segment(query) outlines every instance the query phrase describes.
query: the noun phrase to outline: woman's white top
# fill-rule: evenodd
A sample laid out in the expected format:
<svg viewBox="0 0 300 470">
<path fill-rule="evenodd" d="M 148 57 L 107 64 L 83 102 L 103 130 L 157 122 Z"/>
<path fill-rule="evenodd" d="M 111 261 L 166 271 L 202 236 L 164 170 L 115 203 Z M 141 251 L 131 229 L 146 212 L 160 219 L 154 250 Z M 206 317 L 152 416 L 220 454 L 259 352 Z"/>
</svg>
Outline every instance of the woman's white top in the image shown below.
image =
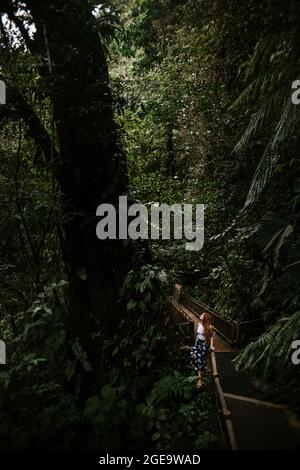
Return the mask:
<svg viewBox="0 0 300 470">
<path fill-rule="evenodd" d="M 204 328 L 201 322 L 198 323 L 197 334 L 197 339 L 205 340 L 204 329 Z"/>
</svg>

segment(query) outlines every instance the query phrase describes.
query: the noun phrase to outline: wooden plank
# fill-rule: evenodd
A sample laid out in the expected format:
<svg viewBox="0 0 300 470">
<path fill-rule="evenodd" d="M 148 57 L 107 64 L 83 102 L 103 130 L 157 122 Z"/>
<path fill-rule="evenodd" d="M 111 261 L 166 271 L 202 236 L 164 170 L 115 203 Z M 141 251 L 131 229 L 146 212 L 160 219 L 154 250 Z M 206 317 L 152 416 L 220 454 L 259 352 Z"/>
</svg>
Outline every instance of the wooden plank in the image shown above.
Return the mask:
<svg viewBox="0 0 300 470">
<path fill-rule="evenodd" d="M 258 406 L 261 406 L 277 408 L 283 409 L 283 406 L 281 405 L 270 402 L 255 399 L 244 396 L 236 395 L 224 392 L 224 396 L 229 398 L 246 402 L 249 402 L 254 404 Z"/>
<path fill-rule="evenodd" d="M 238 449 L 248 450 L 286 450 L 299 449 L 299 443 L 293 429 L 292 429 L 282 408 L 263 406 L 258 406 L 254 403 L 247 401 L 227 397 L 226 400 L 232 412 L 232 419 L 237 438 Z"/>
</svg>

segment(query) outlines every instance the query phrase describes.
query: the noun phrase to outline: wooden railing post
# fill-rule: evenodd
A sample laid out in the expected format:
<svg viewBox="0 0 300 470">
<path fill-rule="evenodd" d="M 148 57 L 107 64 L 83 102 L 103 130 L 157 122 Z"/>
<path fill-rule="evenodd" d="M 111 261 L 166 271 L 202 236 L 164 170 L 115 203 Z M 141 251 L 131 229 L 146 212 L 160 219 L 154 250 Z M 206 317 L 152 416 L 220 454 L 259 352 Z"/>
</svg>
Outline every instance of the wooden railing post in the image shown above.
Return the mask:
<svg viewBox="0 0 300 470">
<path fill-rule="evenodd" d="M 220 408 L 220 415 L 223 419 L 227 435 L 228 442 L 231 450 L 236 450 L 238 448 L 234 429 L 232 421 L 231 411 L 228 409 L 226 401 L 222 387 L 220 383 L 218 371 L 217 367 L 216 356 L 214 352 L 212 352 L 211 355 L 212 373 L 214 380 L 215 389 Z"/>
</svg>

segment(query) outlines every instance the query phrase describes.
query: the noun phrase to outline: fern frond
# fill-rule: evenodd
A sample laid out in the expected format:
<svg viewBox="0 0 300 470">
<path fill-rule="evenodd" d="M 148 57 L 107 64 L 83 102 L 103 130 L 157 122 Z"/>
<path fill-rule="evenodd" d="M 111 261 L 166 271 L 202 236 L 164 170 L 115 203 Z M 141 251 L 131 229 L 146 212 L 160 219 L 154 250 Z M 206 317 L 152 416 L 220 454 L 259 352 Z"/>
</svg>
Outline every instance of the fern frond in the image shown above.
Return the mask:
<svg viewBox="0 0 300 470">
<path fill-rule="evenodd" d="M 187 385 L 186 378 L 176 371 L 171 374 L 163 377 L 158 381 L 154 385 L 149 397 L 149 404 L 151 405 L 159 403 L 164 401 L 168 401 L 173 398 L 179 398 L 183 396 Z"/>
<path fill-rule="evenodd" d="M 254 175 L 245 203 L 244 208 L 253 203 L 260 195 L 273 174 L 277 164 L 280 154 L 278 150 L 281 143 L 289 138 L 299 125 L 300 121 L 300 113 L 296 111 L 296 107 L 292 105 L 290 94 L 284 105 L 278 122 L 275 129 L 275 134 L 270 139 Z M 251 137 L 255 134 L 261 123 L 255 123 L 247 130 L 237 146 L 238 149 L 249 143 Z"/>
<path fill-rule="evenodd" d="M 258 199 L 266 185 L 273 175 L 280 155 L 279 148 L 293 135 L 299 132 L 300 114 L 298 107 L 293 104 L 291 98 L 292 91 L 291 87 L 292 83 L 299 75 L 299 67 L 296 59 L 298 55 L 298 31 L 294 28 L 277 33 L 273 31 L 259 40 L 248 62 L 245 75 L 245 80 L 248 84 L 232 106 L 235 107 L 243 102 L 249 104 L 260 103 L 259 109 L 253 112 L 250 122 L 234 149 L 235 153 L 248 147 L 254 137 L 261 131 L 267 129 L 268 141 L 253 177 L 243 210 Z"/>
<path fill-rule="evenodd" d="M 266 372 L 274 361 L 280 359 L 283 365 L 286 364 L 289 359 L 291 351 L 291 343 L 296 338 L 299 333 L 300 323 L 300 310 L 298 310 L 289 317 L 285 317 L 278 320 L 269 330 L 254 341 L 253 341 L 234 359 L 235 367 L 245 369 L 254 368 L 259 365 L 264 366 Z"/>
</svg>

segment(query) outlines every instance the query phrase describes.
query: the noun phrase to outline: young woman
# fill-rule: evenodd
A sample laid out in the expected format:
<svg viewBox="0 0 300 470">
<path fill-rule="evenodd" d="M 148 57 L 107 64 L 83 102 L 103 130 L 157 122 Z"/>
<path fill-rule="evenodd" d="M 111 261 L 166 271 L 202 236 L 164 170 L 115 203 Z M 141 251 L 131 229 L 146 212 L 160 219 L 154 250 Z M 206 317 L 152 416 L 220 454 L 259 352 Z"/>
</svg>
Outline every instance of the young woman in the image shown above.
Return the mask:
<svg viewBox="0 0 300 470">
<path fill-rule="evenodd" d="M 189 353 L 191 363 L 196 371 L 198 371 L 198 378 L 197 389 L 203 389 L 202 376 L 202 371 L 205 369 L 209 352 L 210 350 L 214 351 L 215 349 L 213 345 L 213 328 L 211 322 L 210 317 L 208 313 L 203 313 L 200 318 L 198 325 L 196 338 L 195 345 L 191 349 Z"/>
</svg>

